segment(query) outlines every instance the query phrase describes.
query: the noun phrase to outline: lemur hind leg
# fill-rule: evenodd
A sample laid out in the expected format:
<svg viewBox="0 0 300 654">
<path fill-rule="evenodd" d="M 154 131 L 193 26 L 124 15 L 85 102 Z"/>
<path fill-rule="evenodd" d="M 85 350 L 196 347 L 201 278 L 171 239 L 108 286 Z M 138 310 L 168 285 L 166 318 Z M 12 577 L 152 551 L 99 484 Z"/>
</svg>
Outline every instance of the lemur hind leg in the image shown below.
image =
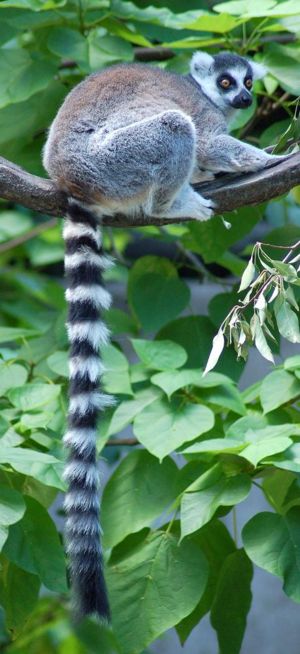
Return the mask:
<svg viewBox="0 0 300 654">
<path fill-rule="evenodd" d="M 153 117 L 145 119 L 123 128 L 117 129 L 106 135 L 102 132 L 97 132 L 90 138 L 89 153 L 93 162 L 93 169 L 97 170 L 97 179 L 100 183 L 99 208 L 106 205 L 113 211 L 133 211 L 142 209 L 146 215 L 166 217 L 189 217 L 204 220 L 212 216 L 211 204 L 194 191 L 189 184 L 195 164 L 195 131 L 192 121 L 182 112 L 173 110 L 164 112 Z"/>
</svg>

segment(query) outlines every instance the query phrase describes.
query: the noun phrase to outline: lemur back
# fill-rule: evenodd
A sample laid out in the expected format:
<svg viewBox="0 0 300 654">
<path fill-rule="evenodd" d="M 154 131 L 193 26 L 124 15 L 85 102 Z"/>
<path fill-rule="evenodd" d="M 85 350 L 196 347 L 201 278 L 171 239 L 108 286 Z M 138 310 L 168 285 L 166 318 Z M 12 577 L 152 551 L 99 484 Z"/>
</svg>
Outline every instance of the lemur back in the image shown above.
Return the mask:
<svg viewBox="0 0 300 654">
<path fill-rule="evenodd" d="M 120 212 L 129 214 L 138 221 L 139 215 L 208 220 L 213 214 L 212 203 L 193 190 L 191 182 L 213 177 L 215 172 L 257 170 L 265 166 L 273 157 L 250 145 L 242 143 L 227 134 L 227 120 L 233 109 L 248 106 L 251 101 L 250 89 L 254 78 L 261 77 L 264 73 L 260 66 L 235 55 L 225 53 L 213 57 L 205 53 L 196 53 L 192 59 L 190 76 L 177 75 L 155 68 L 137 64 L 116 66 L 87 78 L 68 95 L 50 129 L 44 152 L 44 165 L 49 174 L 69 196 L 69 207 L 63 232 L 66 246 L 65 265 L 67 284 L 66 298 L 69 308 L 67 327 L 70 345 L 70 373 L 68 429 L 64 441 L 70 453 L 65 475 L 69 485 L 65 503 L 67 552 L 76 605 L 77 615 L 95 614 L 109 621 L 109 608 L 105 585 L 100 541 L 98 479 L 96 460 L 97 421 L 102 410 L 113 400 L 99 391 L 99 383 L 103 369 L 99 350 L 110 338 L 100 313 L 109 307 L 110 298 L 102 283 L 102 273 L 111 262 L 103 255 L 100 225 L 102 215 Z"/>
</svg>

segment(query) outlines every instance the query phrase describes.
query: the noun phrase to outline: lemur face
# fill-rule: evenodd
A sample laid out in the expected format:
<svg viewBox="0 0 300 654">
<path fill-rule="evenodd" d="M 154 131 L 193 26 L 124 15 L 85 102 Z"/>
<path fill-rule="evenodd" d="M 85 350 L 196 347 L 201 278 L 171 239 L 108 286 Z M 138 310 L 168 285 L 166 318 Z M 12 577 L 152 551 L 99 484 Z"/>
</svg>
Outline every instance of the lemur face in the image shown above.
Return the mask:
<svg viewBox="0 0 300 654">
<path fill-rule="evenodd" d="M 266 73 L 265 68 L 261 65 L 234 54 L 225 52 L 214 56 L 209 55 L 206 53 L 200 52 L 194 54 L 191 63 L 191 74 L 206 96 L 225 113 L 229 112 L 233 109 L 241 109 L 246 108 L 252 104 L 252 96 L 251 91 L 254 80 L 263 77 Z"/>
</svg>

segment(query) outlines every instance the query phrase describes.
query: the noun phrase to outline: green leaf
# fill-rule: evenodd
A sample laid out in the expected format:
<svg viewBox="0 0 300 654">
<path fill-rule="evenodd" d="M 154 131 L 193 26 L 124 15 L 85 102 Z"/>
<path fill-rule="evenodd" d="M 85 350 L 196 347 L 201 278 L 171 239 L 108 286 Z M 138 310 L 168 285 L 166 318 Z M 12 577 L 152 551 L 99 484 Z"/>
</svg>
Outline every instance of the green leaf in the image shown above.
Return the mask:
<svg viewBox="0 0 300 654">
<path fill-rule="evenodd" d="M 299 63 L 296 58 L 290 56 L 291 50 L 287 52 L 286 48 L 278 44 L 270 44 L 265 50 L 263 62 L 266 66 L 271 74 L 277 79 L 284 90 L 295 95 L 300 94 L 300 76 Z"/>
<path fill-rule="evenodd" d="M 15 407 L 24 411 L 30 411 L 45 405 L 54 400 L 58 397 L 61 391 L 61 387 L 59 385 L 49 384 L 29 384 L 25 386 L 20 386 L 11 390 L 8 394 L 9 399 Z"/>
<path fill-rule="evenodd" d="M 275 301 L 274 306 L 274 310 L 278 329 L 281 335 L 288 340 L 293 343 L 300 343 L 300 338 L 299 323 L 298 318 L 296 314 L 291 308 L 290 304 L 282 297 L 278 297 Z"/>
<path fill-rule="evenodd" d="M 156 456 L 161 459 L 184 443 L 193 440 L 213 427 L 214 423 L 214 416 L 211 410 L 206 407 L 195 404 L 182 403 L 182 400 L 173 399 L 170 403 L 165 400 L 157 400 L 143 409 L 136 417 L 134 423 L 134 433 L 141 443 L 152 453 Z"/>
<path fill-rule="evenodd" d="M 251 330 L 254 339 L 255 345 L 261 355 L 267 360 L 274 363 L 274 358 L 270 348 L 268 344 L 262 327 L 258 315 L 254 313 L 251 320 Z"/>
<path fill-rule="evenodd" d="M 86 653 L 93 654 L 120 654 L 121 650 L 119 644 L 118 644 L 110 626 L 102 622 L 97 622 L 91 618 L 85 618 L 85 619 L 73 626 L 76 636 L 76 641 L 73 635 L 70 636 L 69 644 L 64 638 L 62 645 L 65 654 L 82 654 Z"/>
<path fill-rule="evenodd" d="M 220 385 L 210 389 L 203 389 L 201 392 L 201 399 L 206 403 L 210 403 L 232 411 L 241 415 L 245 415 L 246 409 L 244 404 L 240 393 L 236 387 L 232 384 L 228 384 L 224 385 Z"/>
<path fill-rule="evenodd" d="M 103 497 L 101 518 L 104 534 L 104 542 L 107 547 L 112 547 L 128 535 L 149 525 L 169 506 L 176 495 L 175 485 L 177 480 L 177 474 L 178 470 L 174 462 L 169 458 L 160 463 L 146 451 L 137 450 L 126 456 L 120 464 L 106 485 Z"/>
<path fill-rule="evenodd" d="M 207 585 L 204 593 L 200 601 L 192 613 L 183 620 L 176 628 L 182 643 L 186 640 L 193 628 L 198 625 L 201 619 L 210 609 L 215 596 L 220 572 L 223 565 L 228 555 L 235 551 L 235 545 L 227 529 L 223 523 L 217 520 L 214 520 L 207 524 L 192 537 L 192 541 L 198 544 L 209 564 L 209 576 Z"/>
<path fill-rule="evenodd" d="M 65 485 L 62 478 L 63 463 L 51 455 L 38 451 L 17 447 L 11 447 L 2 445 L 0 451 L 0 464 L 9 464 L 15 470 L 25 475 L 29 475 L 37 479 L 46 485 L 65 490 Z"/>
<path fill-rule="evenodd" d="M 23 101 L 29 98 L 46 87 L 52 79 L 56 71 L 56 66 L 50 61 L 37 56 L 32 60 L 28 51 L 24 49 L 0 49 L 0 108 L 4 107 L 9 104 Z"/>
<path fill-rule="evenodd" d="M 292 374 L 284 370 L 276 370 L 265 377 L 261 385 L 260 398 L 265 413 L 267 413 L 288 402 L 289 402 L 295 398 L 300 394 L 300 381 L 295 378 Z"/>
<path fill-rule="evenodd" d="M 105 368 L 101 383 L 104 389 L 109 393 L 116 393 L 128 395 L 133 395 L 130 381 L 128 361 L 122 352 L 111 344 L 109 344 L 102 348 L 101 354 L 103 363 Z"/>
<path fill-rule="evenodd" d="M 14 340 L 25 339 L 28 337 L 37 335 L 39 333 L 37 330 L 33 330 L 14 327 L 0 327 L 0 343 L 4 343 L 14 341 Z"/>
<path fill-rule="evenodd" d="M 225 346 L 225 340 L 222 328 L 220 328 L 218 332 L 213 339 L 213 343 L 206 366 L 204 372 L 204 376 L 215 367 L 220 357 Z"/>
<path fill-rule="evenodd" d="M 158 340 L 165 339 L 169 339 L 183 346 L 188 355 L 188 359 L 186 363 L 186 368 L 204 368 L 206 364 L 212 341 L 216 329 L 210 319 L 206 316 L 189 316 L 175 320 L 160 331 L 157 336 Z M 236 360 L 236 353 L 232 350 L 226 349 L 223 354 L 217 366 L 217 370 L 225 374 L 230 370 L 230 376 L 233 381 L 238 380 L 244 366 Z"/>
<path fill-rule="evenodd" d="M 189 301 L 190 295 L 189 290 L 185 283 L 180 280 L 177 274 L 175 267 L 169 262 L 159 257 L 142 257 L 133 267 L 129 275 L 128 294 L 128 298 L 133 311 L 143 327 L 147 332 L 151 331 L 155 331 L 176 317 L 185 308 Z"/>
<path fill-rule="evenodd" d="M 62 547 L 55 526 L 47 512 L 38 502 L 31 498 L 27 497 L 26 500 L 27 509 L 25 514 L 21 521 L 9 528 L 9 536 L 4 547 L 4 552 L 8 559 L 24 570 L 33 574 L 37 574 L 44 585 L 50 590 L 57 592 L 66 592 L 67 588 L 64 556 Z"/>
<path fill-rule="evenodd" d="M 196 531 L 205 525 L 213 516 L 219 506 L 232 506 L 242 501 L 248 496 L 251 486 L 251 480 L 249 476 L 245 474 L 241 474 L 231 477 L 226 477 L 223 472 L 220 464 L 216 464 L 191 484 L 182 497 L 181 506 L 181 539 Z"/>
<path fill-rule="evenodd" d="M 250 5 L 246 0 L 232 0 L 232 1 L 220 3 L 221 4 L 214 5 L 214 10 L 218 12 L 224 11 L 234 16 L 240 16 L 250 18 L 273 16 L 297 15 L 299 12 L 299 8 L 297 0 L 289 0 L 286 2 L 278 3 L 277 0 L 252 0 Z"/>
<path fill-rule="evenodd" d="M 137 325 L 134 319 L 127 313 L 119 309 L 115 308 L 112 308 L 105 312 L 105 319 L 108 326 L 113 334 L 127 333 L 125 334 L 136 334 L 137 330 Z"/>
<path fill-rule="evenodd" d="M 4 242 L 8 240 L 12 239 L 28 231 L 33 226 L 33 222 L 30 216 L 22 214 L 17 211 L 6 211 L 2 210 L 0 216 L 0 242 Z"/>
<path fill-rule="evenodd" d="M 147 367 L 159 370 L 166 370 L 180 368 L 187 361 L 187 355 L 184 349 L 179 345 L 169 340 L 161 341 L 149 341 L 141 339 L 132 339 L 131 341 L 134 348 L 140 359 Z"/>
<path fill-rule="evenodd" d="M 242 275 L 242 276 L 239 288 L 239 292 L 243 291 L 244 290 L 249 286 L 254 278 L 256 271 L 255 265 L 254 264 L 252 258 L 250 258 L 250 259 Z"/>
<path fill-rule="evenodd" d="M 200 549 L 194 543 L 186 541 L 179 546 L 175 536 L 163 532 L 153 532 L 144 543 L 125 559 L 109 569 L 107 577 L 113 609 L 113 626 L 117 637 L 122 646 L 122 654 L 138 654 L 165 631 L 175 625 L 193 610 L 204 592 L 208 576 L 207 563 Z"/>
<path fill-rule="evenodd" d="M 195 386 L 201 388 L 210 388 L 224 384 L 233 384 L 232 380 L 228 377 L 219 373 L 208 373 L 204 378 L 202 370 L 188 369 L 182 370 L 173 370 L 166 372 L 157 373 L 151 377 L 151 382 L 159 387 L 170 397 L 175 392 L 181 388 L 191 386 Z"/>
<path fill-rule="evenodd" d="M 243 443 L 239 443 L 236 439 L 222 438 L 213 438 L 211 439 L 197 442 L 190 446 L 181 450 L 182 453 L 187 454 L 210 453 L 221 453 L 225 452 L 230 453 L 237 453 L 243 450 L 247 445 Z"/>
<path fill-rule="evenodd" d="M 283 580 L 283 591 L 296 602 L 300 602 L 300 507 L 294 507 L 284 515 L 280 515 L 267 512 L 260 513 L 253 517 L 245 526 L 242 533 L 243 541 L 245 549 L 249 557 L 255 564 L 269 572 L 279 577 Z"/>
<path fill-rule="evenodd" d="M 274 429 L 272 426 L 255 431 L 249 430 L 246 433 L 245 438 L 249 443 L 242 453 L 242 456 L 255 466 L 262 460 L 267 457 L 287 449 L 292 444 L 292 440 L 287 436 L 285 435 L 284 424 Z M 287 428 L 287 434 L 289 435 L 293 433 L 293 429 Z"/>
<path fill-rule="evenodd" d="M 160 398 L 161 394 L 158 389 L 151 387 L 137 392 L 134 399 L 121 402 L 114 412 L 109 426 L 108 435 L 116 434 L 133 420 L 137 414 L 138 414 L 148 405 Z"/>
<path fill-rule="evenodd" d="M 227 249 L 250 232 L 258 221 L 261 219 L 261 211 L 256 207 L 242 207 L 226 216 L 232 225 L 230 230 L 226 230 L 218 215 L 205 222 L 194 221 L 189 223 L 190 236 L 183 237 L 183 243 L 188 247 L 201 254 L 207 263 L 216 261 Z"/>
<path fill-rule="evenodd" d="M 13 489 L 9 488 L 5 486 L 0 486 L 0 525 L 3 527 L 13 524 L 17 522 L 21 519 L 24 514 L 25 510 L 25 503 L 20 493 Z"/>
<path fill-rule="evenodd" d="M 65 27 L 58 27 L 51 30 L 47 43 L 49 50 L 63 59 L 70 59 L 76 61 L 79 66 L 86 72 L 89 72 L 88 58 L 88 41 L 79 32 Z"/>
<path fill-rule="evenodd" d="M 0 583 L 0 601 L 5 610 L 6 618 L 6 624 L 9 631 L 14 639 L 25 624 L 30 614 L 34 609 L 37 602 L 40 588 L 40 582 L 37 576 L 25 571 L 10 563 Z"/>
<path fill-rule="evenodd" d="M 106 34 L 102 27 L 92 30 L 91 30 L 88 36 L 89 52 L 89 59 L 90 69 L 93 71 L 97 71 L 101 68 L 109 64 L 121 61 L 131 61 L 133 58 L 133 49 L 131 44 L 122 39 L 117 36 Z"/>
<path fill-rule="evenodd" d="M 47 359 L 47 363 L 50 369 L 54 372 L 63 377 L 68 377 L 68 353 L 64 351 L 58 351 L 51 355 Z"/>
<path fill-rule="evenodd" d="M 264 464 L 274 466 L 278 468 L 291 471 L 296 473 L 300 473 L 300 443 L 295 443 L 290 447 L 283 453 L 276 456 L 269 458 Z"/>
<path fill-rule="evenodd" d="M 251 590 L 251 584 L 253 573 L 253 567 L 251 563 L 243 550 L 229 554 L 222 567 L 211 611 L 211 624 L 217 632 L 220 654 L 239 654 L 240 652 L 247 621 L 247 617 L 251 604 L 252 597 Z"/>
<path fill-rule="evenodd" d="M 292 357 L 288 357 L 285 361 L 283 365 L 283 366 L 285 369 L 286 370 L 300 370 L 300 354 L 296 354 Z"/>
<path fill-rule="evenodd" d="M 0 362 L 0 395 L 5 395 L 8 390 L 26 382 L 28 374 L 26 369 L 22 366 L 17 364 L 13 364 L 2 362 Z"/>
</svg>

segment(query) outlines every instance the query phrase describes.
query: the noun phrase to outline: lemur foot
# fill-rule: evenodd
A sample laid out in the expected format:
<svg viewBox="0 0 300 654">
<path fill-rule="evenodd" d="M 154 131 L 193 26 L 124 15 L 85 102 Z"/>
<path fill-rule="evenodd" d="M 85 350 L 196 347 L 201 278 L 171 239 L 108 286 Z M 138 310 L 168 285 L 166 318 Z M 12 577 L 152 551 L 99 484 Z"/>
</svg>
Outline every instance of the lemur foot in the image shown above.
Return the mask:
<svg viewBox="0 0 300 654">
<path fill-rule="evenodd" d="M 209 220 L 213 214 L 214 204 L 212 200 L 205 198 L 196 192 L 189 186 L 182 189 L 171 205 L 164 213 L 164 217 L 169 218 L 189 218 L 201 221 Z"/>
</svg>

